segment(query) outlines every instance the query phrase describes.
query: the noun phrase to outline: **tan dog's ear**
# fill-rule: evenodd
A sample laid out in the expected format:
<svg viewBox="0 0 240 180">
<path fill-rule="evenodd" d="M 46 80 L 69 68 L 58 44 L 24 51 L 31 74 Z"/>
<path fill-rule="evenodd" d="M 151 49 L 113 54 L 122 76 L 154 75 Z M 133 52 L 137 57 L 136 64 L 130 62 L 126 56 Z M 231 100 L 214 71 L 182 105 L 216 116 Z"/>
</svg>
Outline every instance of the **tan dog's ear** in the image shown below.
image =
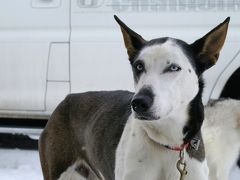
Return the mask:
<svg viewBox="0 0 240 180">
<path fill-rule="evenodd" d="M 118 24 L 119 24 L 123 35 L 125 46 L 126 47 L 130 62 L 132 62 L 139 51 L 143 46 L 146 41 L 138 34 L 132 30 L 125 24 L 115 15 L 114 16 L 114 17 Z"/>
<path fill-rule="evenodd" d="M 228 28 L 229 20 L 230 22 L 230 17 L 228 17 L 224 22 L 220 24 L 208 33 L 203 37 L 191 44 L 191 46 L 196 54 L 197 55 L 196 64 L 198 65 L 200 73 L 214 65 L 218 59 L 220 51 L 224 44 L 226 37 Z"/>
</svg>

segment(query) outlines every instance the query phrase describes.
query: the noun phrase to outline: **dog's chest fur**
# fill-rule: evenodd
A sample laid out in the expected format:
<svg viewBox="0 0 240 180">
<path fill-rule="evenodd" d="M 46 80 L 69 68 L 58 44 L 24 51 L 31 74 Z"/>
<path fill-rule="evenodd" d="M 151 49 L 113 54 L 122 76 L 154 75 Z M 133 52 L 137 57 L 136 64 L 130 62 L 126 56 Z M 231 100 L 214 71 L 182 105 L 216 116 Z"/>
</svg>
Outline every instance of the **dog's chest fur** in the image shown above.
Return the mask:
<svg viewBox="0 0 240 180">
<path fill-rule="evenodd" d="M 116 180 L 149 180 L 147 179 L 156 180 L 175 180 L 180 178 L 180 175 L 176 167 L 176 164 L 179 158 L 179 152 L 173 151 L 166 148 L 150 139 L 146 133 L 139 124 L 131 115 L 125 127 L 125 128 L 117 149 L 116 152 L 115 177 Z M 186 180 L 203 180 L 208 179 L 208 168 L 205 160 L 201 159 L 202 161 L 195 159 L 200 156 L 190 157 L 188 153 L 186 153 L 185 157 L 187 164 L 188 176 L 187 174 Z M 191 152 L 191 156 L 195 156 L 195 154 Z"/>
</svg>

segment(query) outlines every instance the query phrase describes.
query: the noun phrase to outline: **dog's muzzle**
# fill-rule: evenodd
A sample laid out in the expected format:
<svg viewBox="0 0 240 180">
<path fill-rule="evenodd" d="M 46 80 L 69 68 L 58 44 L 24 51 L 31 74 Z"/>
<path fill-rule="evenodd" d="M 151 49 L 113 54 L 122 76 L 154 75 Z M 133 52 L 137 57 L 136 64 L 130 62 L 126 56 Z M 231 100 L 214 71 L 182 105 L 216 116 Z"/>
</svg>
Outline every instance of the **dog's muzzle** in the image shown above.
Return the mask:
<svg viewBox="0 0 240 180">
<path fill-rule="evenodd" d="M 133 109 L 136 113 L 143 113 L 148 111 L 151 106 L 153 102 L 153 101 L 150 97 L 141 95 L 134 97 L 131 104 Z"/>
<path fill-rule="evenodd" d="M 148 120 L 152 119 L 152 116 L 150 112 L 149 111 L 151 107 L 153 104 L 153 98 L 147 95 L 138 94 L 137 96 L 136 94 L 132 100 L 131 104 L 132 108 L 135 112 L 136 113 L 136 117 L 139 119 Z"/>
</svg>

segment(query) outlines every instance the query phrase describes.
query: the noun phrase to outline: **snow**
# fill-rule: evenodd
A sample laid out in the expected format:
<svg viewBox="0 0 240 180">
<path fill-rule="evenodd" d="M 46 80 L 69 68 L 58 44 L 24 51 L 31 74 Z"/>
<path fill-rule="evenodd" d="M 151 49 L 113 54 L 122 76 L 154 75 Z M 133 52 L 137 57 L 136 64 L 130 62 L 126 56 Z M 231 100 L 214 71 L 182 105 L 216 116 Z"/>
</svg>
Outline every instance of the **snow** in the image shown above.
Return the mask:
<svg viewBox="0 0 240 180">
<path fill-rule="evenodd" d="M 38 151 L 24 150 L 13 149 L 13 150 L 0 149 L 0 179 L 3 180 L 43 180 L 42 175 L 39 158 L 38 153 Z"/>
<path fill-rule="evenodd" d="M 10 149 L 0 149 L 0 179 L 3 180 L 43 180 L 42 175 L 39 158 L 38 153 L 37 151 L 26 150 Z M 240 178 L 240 172 L 239 168 L 235 167 L 232 172 L 230 180 L 239 180 Z"/>
<path fill-rule="evenodd" d="M 231 174 L 230 175 L 230 180 L 240 180 L 240 170 L 237 166 L 235 167 L 234 167 Z"/>
</svg>

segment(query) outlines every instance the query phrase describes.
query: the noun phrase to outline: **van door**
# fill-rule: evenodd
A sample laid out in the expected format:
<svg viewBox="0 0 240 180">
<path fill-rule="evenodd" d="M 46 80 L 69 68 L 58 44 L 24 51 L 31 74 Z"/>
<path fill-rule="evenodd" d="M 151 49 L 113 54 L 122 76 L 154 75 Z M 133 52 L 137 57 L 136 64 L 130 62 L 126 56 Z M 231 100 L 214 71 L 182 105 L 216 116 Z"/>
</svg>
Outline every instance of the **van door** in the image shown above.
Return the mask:
<svg viewBox="0 0 240 180">
<path fill-rule="evenodd" d="M 53 0 L 49 1 L 43 0 L 10 0 L 8 1 L 0 1 L 0 111 L 22 111 L 26 112 L 33 111 L 40 111 L 42 112 L 46 110 L 46 105 L 48 81 L 48 76 L 51 76 L 49 87 L 54 86 L 54 72 L 49 73 L 48 69 L 51 64 L 50 58 L 55 56 L 50 50 L 60 49 L 65 56 L 68 51 L 69 47 L 69 31 L 70 27 L 69 22 L 69 7 L 70 1 L 66 0 Z M 56 81 L 68 82 L 68 77 L 62 79 L 57 76 Z M 56 90 L 59 92 L 51 94 L 61 94 L 62 89 L 66 94 L 66 88 Z M 69 71 L 67 66 L 63 64 L 66 71 Z M 51 71 L 58 70 L 51 66 Z M 53 64 L 59 63 L 53 59 Z M 68 61 L 68 54 L 65 60 L 63 61 Z"/>
</svg>

